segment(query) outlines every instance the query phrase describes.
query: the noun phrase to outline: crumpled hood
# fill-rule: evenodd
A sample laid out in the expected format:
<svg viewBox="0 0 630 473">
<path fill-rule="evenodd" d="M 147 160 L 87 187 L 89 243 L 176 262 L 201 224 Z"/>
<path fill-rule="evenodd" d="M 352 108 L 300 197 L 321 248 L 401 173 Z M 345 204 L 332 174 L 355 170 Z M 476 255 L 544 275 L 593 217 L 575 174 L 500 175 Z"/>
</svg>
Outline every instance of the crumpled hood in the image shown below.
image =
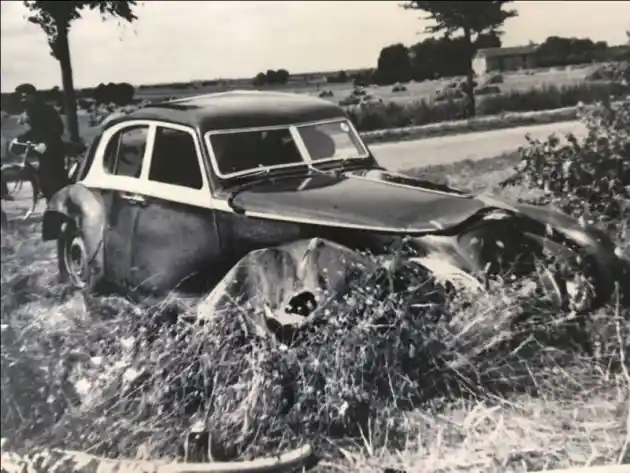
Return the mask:
<svg viewBox="0 0 630 473">
<path fill-rule="evenodd" d="M 348 174 L 341 176 L 317 174 L 310 177 L 285 178 L 273 181 L 265 181 L 237 194 L 232 203 L 252 217 L 275 219 L 339 227 L 398 233 L 419 233 L 437 231 L 457 225 L 488 206 L 474 197 L 401 185 L 380 180 L 368 179 Z"/>
</svg>

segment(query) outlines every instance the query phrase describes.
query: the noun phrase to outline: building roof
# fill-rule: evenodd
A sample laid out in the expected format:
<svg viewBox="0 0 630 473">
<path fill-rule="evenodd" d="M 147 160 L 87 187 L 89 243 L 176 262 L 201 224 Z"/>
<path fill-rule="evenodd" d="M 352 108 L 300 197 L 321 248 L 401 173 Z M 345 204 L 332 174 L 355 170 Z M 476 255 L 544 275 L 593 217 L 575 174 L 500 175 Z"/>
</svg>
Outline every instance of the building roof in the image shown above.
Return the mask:
<svg viewBox="0 0 630 473">
<path fill-rule="evenodd" d="M 526 46 L 508 47 L 478 49 L 477 53 L 477 57 L 494 57 L 507 56 L 520 55 L 531 54 L 535 53 L 539 46 L 537 45 L 530 45 Z"/>
<path fill-rule="evenodd" d="M 345 117 L 343 109 L 332 102 L 302 94 L 259 91 L 248 91 L 239 90 L 203 95 L 147 105 L 127 115 L 124 119 L 150 119 L 178 123 L 194 127 L 203 132 L 212 130 L 285 125 Z"/>
</svg>

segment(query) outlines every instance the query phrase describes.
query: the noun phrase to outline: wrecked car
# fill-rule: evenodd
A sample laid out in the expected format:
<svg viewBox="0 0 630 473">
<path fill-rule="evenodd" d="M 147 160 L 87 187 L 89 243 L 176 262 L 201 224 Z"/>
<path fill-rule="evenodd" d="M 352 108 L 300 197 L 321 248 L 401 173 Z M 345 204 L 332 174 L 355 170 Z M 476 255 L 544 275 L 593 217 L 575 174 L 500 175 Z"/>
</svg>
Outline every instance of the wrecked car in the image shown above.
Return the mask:
<svg viewBox="0 0 630 473">
<path fill-rule="evenodd" d="M 399 256 L 446 280 L 475 281 L 483 287 L 490 279 L 512 280 L 537 275 L 543 289 L 552 293 L 559 303 L 583 309 L 597 307 L 611 298 L 621 265 L 609 236 L 555 210 L 506 201 L 488 194 L 473 194 L 390 171 L 381 167 L 340 106 L 325 100 L 298 94 L 252 91 L 231 91 L 152 104 L 108 122 L 92 143 L 73 183 L 57 193 L 48 205 L 43 218 L 43 239 L 57 241 L 60 277 L 79 288 L 94 289 L 98 286 L 135 294 L 164 294 L 175 289 L 185 294 L 204 294 L 216 287 L 237 263 L 253 251 L 290 246 L 298 242 L 323 241 L 330 248 L 388 256 L 396 246 Z"/>
</svg>

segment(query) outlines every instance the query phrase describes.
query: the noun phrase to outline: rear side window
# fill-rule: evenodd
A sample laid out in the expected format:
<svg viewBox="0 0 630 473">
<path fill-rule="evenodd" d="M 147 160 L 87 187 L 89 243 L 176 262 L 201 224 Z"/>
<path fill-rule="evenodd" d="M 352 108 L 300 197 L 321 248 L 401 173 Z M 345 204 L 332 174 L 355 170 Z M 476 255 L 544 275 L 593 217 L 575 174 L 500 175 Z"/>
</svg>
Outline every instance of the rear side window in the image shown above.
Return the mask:
<svg viewBox="0 0 630 473">
<path fill-rule="evenodd" d="M 119 131 L 110 140 L 105 151 L 104 164 L 106 171 L 115 175 L 139 178 L 141 174 L 143 161 L 146 148 L 149 127 L 145 125 L 129 127 Z"/>
<path fill-rule="evenodd" d="M 149 180 L 151 181 L 186 187 L 194 189 L 201 189 L 203 185 L 202 175 L 197 152 L 193 135 L 185 131 L 157 126 L 149 175 Z"/>
</svg>

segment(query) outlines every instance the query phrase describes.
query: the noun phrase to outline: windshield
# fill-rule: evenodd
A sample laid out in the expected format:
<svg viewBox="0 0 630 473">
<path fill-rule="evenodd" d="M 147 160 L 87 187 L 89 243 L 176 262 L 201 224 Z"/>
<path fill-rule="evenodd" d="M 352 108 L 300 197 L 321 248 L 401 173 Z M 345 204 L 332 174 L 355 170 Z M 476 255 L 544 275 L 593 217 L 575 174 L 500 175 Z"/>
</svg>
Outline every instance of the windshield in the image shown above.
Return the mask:
<svg viewBox="0 0 630 473">
<path fill-rule="evenodd" d="M 303 163 L 302 157 L 289 128 L 264 130 L 231 131 L 226 133 L 222 132 L 210 135 L 209 139 L 219 173 L 225 177 L 261 168 L 276 167 L 281 167 Z"/>
<path fill-rule="evenodd" d="M 357 135 L 345 120 L 310 125 L 298 126 L 297 129 L 302 139 L 312 161 L 319 161 L 333 159 L 342 159 L 360 157 L 364 157 L 368 155 Z"/>
<path fill-rule="evenodd" d="M 345 119 L 327 122 L 295 126 L 289 126 L 270 129 L 254 129 L 211 132 L 206 134 L 215 170 L 220 177 L 227 178 L 268 170 L 303 165 L 311 161 L 317 162 L 358 157 L 367 157 L 368 153 L 357 134 Z"/>
</svg>

